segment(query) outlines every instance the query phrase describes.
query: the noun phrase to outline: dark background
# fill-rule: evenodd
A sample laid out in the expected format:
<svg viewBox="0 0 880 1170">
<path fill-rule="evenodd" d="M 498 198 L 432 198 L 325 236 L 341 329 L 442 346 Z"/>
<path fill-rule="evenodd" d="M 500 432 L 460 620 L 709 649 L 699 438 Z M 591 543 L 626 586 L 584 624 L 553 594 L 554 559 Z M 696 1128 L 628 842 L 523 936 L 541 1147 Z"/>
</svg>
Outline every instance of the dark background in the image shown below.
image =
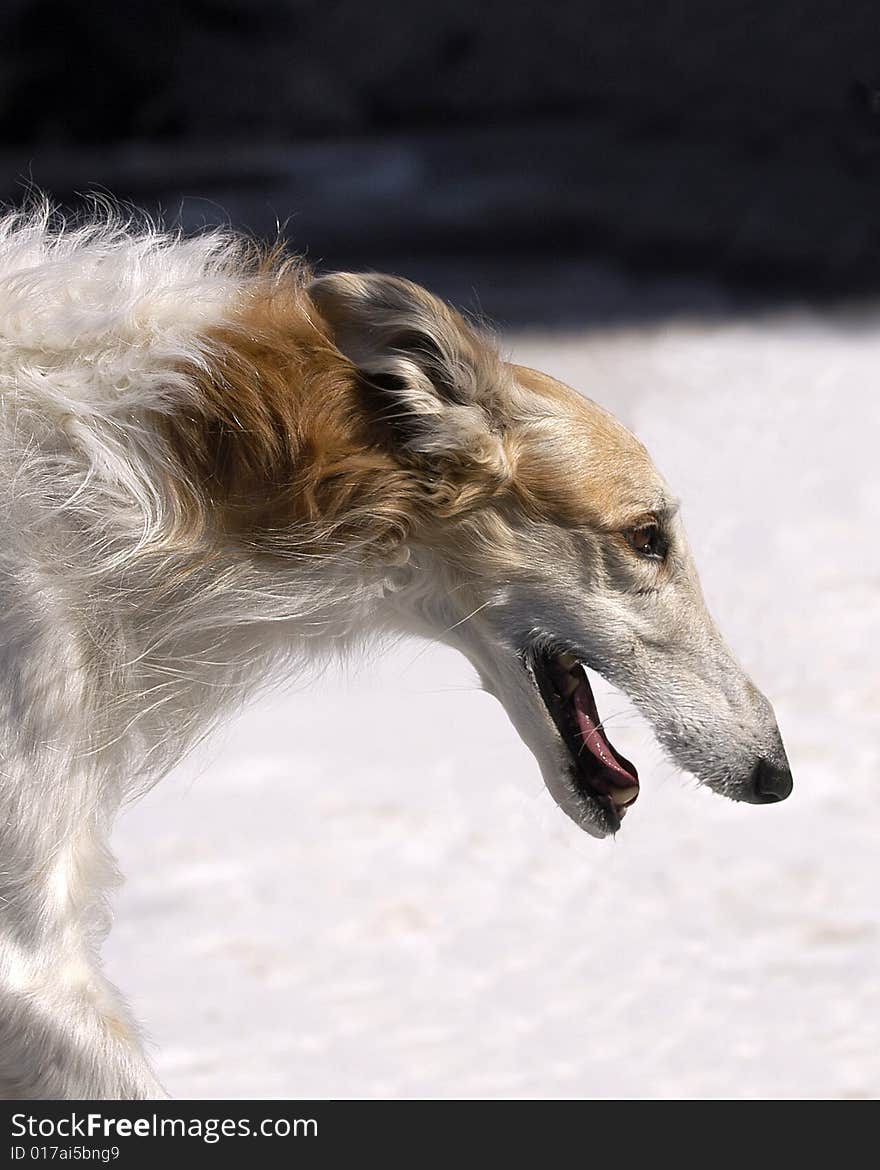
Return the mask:
<svg viewBox="0 0 880 1170">
<path fill-rule="evenodd" d="M 499 0 L 364 4 L 346 0 L 190 0 L 175 4 L 94 0 L 4 0 L 0 15 L 0 199 L 19 202 L 32 183 L 74 209 L 89 190 L 103 190 L 191 229 L 219 221 L 271 238 L 280 224 L 293 246 L 322 267 L 381 267 L 407 273 L 506 322 L 615 320 L 683 308 L 710 312 L 758 302 L 833 297 L 871 291 L 880 278 L 880 5 L 744 0 L 503 3 Z"/>
</svg>

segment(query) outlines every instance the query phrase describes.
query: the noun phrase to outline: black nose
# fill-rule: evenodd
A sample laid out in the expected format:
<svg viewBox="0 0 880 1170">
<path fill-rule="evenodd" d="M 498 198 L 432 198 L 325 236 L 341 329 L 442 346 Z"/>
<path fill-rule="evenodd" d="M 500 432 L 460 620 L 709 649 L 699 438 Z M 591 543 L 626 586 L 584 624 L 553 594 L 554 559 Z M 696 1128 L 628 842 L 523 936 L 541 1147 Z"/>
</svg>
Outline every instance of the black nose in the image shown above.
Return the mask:
<svg viewBox="0 0 880 1170">
<path fill-rule="evenodd" d="M 793 786 L 793 782 L 790 770 L 787 764 L 780 765 L 763 758 L 758 761 L 749 777 L 749 790 L 754 794 L 753 798 L 756 803 L 771 803 L 785 800 L 791 793 Z"/>
</svg>

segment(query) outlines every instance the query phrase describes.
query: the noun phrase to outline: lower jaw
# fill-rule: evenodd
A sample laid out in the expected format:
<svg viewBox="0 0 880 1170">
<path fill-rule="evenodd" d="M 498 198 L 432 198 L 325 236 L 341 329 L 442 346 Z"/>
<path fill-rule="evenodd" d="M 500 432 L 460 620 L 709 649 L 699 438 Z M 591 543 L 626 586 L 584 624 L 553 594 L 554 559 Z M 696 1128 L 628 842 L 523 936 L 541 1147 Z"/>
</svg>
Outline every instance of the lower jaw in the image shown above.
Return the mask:
<svg viewBox="0 0 880 1170">
<path fill-rule="evenodd" d="M 581 828 L 596 829 L 603 836 L 614 834 L 621 828 L 622 820 L 626 810 L 617 808 L 611 798 L 594 790 L 578 777 L 572 776 L 569 781 L 571 789 L 576 798 L 577 804 L 583 811 L 578 817 L 574 818 Z"/>
<path fill-rule="evenodd" d="M 545 787 L 556 805 L 576 826 L 598 840 L 616 834 L 621 828 L 622 817 L 610 798 L 594 790 L 579 773 L 571 758 L 561 756 L 561 743 L 548 759 L 543 748 L 533 750 L 541 766 Z"/>
</svg>

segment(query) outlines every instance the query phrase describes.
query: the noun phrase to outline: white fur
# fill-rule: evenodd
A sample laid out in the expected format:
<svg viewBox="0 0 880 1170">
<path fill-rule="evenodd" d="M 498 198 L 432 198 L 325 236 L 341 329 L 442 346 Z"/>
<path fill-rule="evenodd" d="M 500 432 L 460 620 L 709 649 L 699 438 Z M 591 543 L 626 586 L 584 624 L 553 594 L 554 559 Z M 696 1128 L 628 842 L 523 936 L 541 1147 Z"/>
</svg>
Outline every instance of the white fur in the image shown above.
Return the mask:
<svg viewBox="0 0 880 1170">
<path fill-rule="evenodd" d="M 183 411 L 198 391 L 180 370 L 204 368 L 211 358 L 210 331 L 223 326 L 249 292 L 241 243 L 219 232 L 189 240 L 104 219 L 96 225 L 61 230 L 46 209 L 0 220 L 0 659 L 0 1097 L 130 1097 L 163 1095 L 146 1062 L 129 1012 L 99 971 L 98 946 L 109 925 L 105 898 L 116 877 L 106 841 L 120 804 L 154 783 L 225 715 L 278 674 L 347 648 L 369 631 L 412 628 L 447 640 L 467 654 L 537 756 L 551 792 L 574 820 L 601 836 L 608 831 L 589 801 L 572 788 L 571 764 L 520 654 L 524 641 L 563 639 L 636 699 L 676 759 L 719 790 L 747 799 L 746 780 L 756 756 L 785 760 L 772 712 L 726 650 L 705 609 L 678 519 L 669 528 L 676 551 L 662 587 L 652 566 L 627 559 L 606 531 L 578 530 L 491 508 L 464 518 L 442 548 L 399 544 L 382 565 L 361 555 L 357 543 L 315 557 L 288 538 L 268 559 L 239 541 L 209 565 L 171 536 L 179 502 L 168 495 L 169 450 L 156 417 Z M 450 457 L 503 485 L 513 473 L 501 435 L 514 421 L 527 441 L 545 445 L 560 466 L 597 457 L 586 439 L 569 455 L 571 427 L 566 411 L 527 389 L 428 295 L 389 278 L 344 277 L 316 284 L 316 303 L 339 317 L 338 345 L 370 374 L 393 374 L 411 425 L 409 458 Z M 666 491 L 652 470 L 632 487 L 636 516 Z M 427 345 L 401 354 L 393 337 L 420 329 Z M 456 394 L 444 398 L 425 371 L 439 363 Z"/>
<path fill-rule="evenodd" d="M 217 232 L 191 240 L 110 222 L 60 232 L 46 209 L 0 220 L 0 473 L 5 489 L 0 519 L 0 1097 L 134 1097 L 162 1095 L 140 1051 L 136 1030 L 121 999 L 100 974 L 96 948 L 109 923 L 103 895 L 116 879 L 105 841 L 120 802 L 150 786 L 227 712 L 298 651 L 316 659 L 331 636 L 335 647 L 345 643 L 380 592 L 378 582 L 366 580 L 357 563 L 324 561 L 319 575 L 291 558 L 288 572 L 267 577 L 245 553 L 230 555 L 221 573 L 201 571 L 166 545 L 171 503 L 162 497 L 160 465 L 169 457 L 145 415 L 184 404 L 192 389 L 177 371 L 204 358 L 205 332 L 221 323 L 243 291 L 238 243 Z"/>
</svg>

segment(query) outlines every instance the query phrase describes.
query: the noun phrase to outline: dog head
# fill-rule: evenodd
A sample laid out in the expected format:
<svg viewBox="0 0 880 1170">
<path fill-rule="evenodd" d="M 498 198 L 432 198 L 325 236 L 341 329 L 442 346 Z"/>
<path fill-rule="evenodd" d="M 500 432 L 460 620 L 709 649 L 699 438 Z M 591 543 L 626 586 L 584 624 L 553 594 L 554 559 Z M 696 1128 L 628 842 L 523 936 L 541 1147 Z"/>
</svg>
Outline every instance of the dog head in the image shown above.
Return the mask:
<svg viewBox="0 0 880 1170">
<path fill-rule="evenodd" d="M 729 652 L 707 611 L 675 499 L 637 439 L 601 407 L 544 374 L 503 362 L 494 346 L 448 307 L 414 284 L 387 276 L 338 274 L 314 280 L 309 291 L 337 346 L 354 366 L 372 433 L 409 475 L 413 514 L 406 546 L 397 550 L 389 576 L 389 606 L 400 624 L 456 646 L 472 661 L 486 690 L 496 696 L 536 757 L 550 792 L 572 820 L 597 837 L 616 831 L 640 789 L 636 768 L 610 745 L 593 698 L 588 675 L 594 670 L 633 699 L 674 761 L 714 790 L 734 799 L 763 804 L 784 799 L 792 789 L 790 771 L 772 709 Z"/>
</svg>

